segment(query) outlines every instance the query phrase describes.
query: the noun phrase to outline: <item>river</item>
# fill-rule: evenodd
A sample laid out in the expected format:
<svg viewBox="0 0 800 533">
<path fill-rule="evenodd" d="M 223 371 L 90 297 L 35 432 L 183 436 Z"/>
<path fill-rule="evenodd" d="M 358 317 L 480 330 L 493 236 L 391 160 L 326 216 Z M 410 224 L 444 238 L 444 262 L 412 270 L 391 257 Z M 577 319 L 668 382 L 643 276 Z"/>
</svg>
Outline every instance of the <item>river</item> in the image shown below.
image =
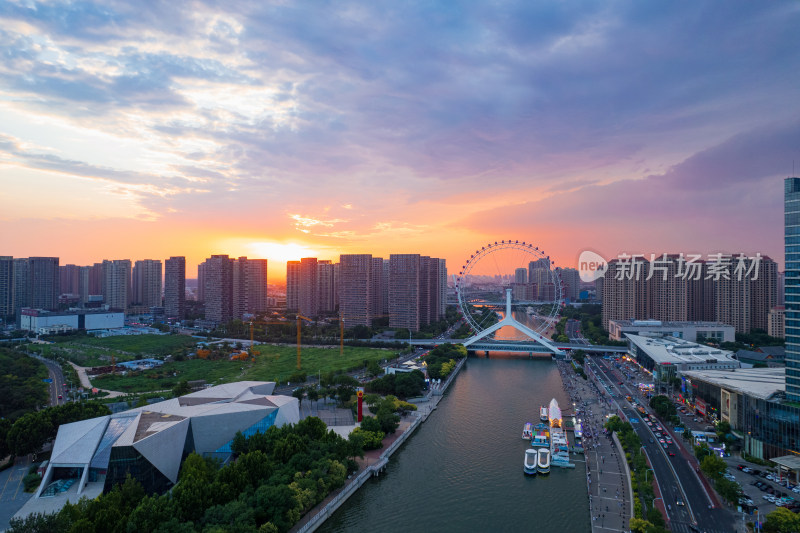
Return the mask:
<svg viewBox="0 0 800 533">
<path fill-rule="evenodd" d="M 323 532 L 414 532 L 531 531 L 590 532 L 590 519 L 583 456 L 573 456 L 576 469 L 552 468 L 550 475 L 531 477 L 523 475 L 524 451 L 530 444 L 520 438 L 524 422 L 538 422 L 539 408 L 555 397 L 564 411 L 571 411 L 555 363 L 548 359 L 529 359 L 521 355 L 492 354 L 490 358 L 472 356 L 457 377 L 434 413 L 391 458 L 384 475 L 369 481 L 338 510 L 319 530 Z"/>
</svg>

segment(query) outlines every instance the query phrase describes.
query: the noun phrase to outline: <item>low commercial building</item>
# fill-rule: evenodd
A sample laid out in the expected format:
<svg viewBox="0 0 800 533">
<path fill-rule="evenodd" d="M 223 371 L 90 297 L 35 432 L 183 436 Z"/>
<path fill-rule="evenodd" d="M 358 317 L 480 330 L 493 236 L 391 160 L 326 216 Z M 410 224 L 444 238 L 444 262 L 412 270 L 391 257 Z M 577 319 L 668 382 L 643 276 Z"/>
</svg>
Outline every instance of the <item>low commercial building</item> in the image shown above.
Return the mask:
<svg viewBox="0 0 800 533">
<path fill-rule="evenodd" d="M 638 364 L 653 374 L 655 381 L 668 382 L 682 373 L 692 370 L 729 370 L 738 368 L 742 365 L 733 356 L 733 352 L 709 347 L 682 339 L 669 336 L 645 336 L 626 334 L 628 342 L 628 355 L 636 360 Z"/>
<path fill-rule="evenodd" d="M 654 334 L 670 336 L 698 343 L 698 338 L 722 342 L 735 342 L 735 330 L 734 326 L 717 322 L 695 321 L 677 321 L 643 320 L 609 320 L 609 338 L 613 340 L 624 341 L 626 334 L 643 335 Z"/>
<path fill-rule="evenodd" d="M 176 483 L 182 461 L 191 452 L 224 460 L 231 455 L 232 440 L 239 430 L 246 437 L 274 426 L 299 422 L 299 403 L 296 398 L 272 394 L 276 383 L 246 381 L 215 386 L 183 396 L 114 414 L 63 425 L 59 427 L 49 463 L 41 484 L 35 495 L 15 516 L 23 517 L 35 512 L 52 512 L 60 508 L 68 501 L 74 502 L 84 496 L 91 499 L 121 483 L 130 475 L 139 481 L 147 492 L 163 493 Z"/>
<path fill-rule="evenodd" d="M 49 311 L 40 309 L 24 308 L 20 311 L 19 324 L 20 329 L 34 332 L 38 334 L 45 334 L 77 330 L 95 330 L 119 328 L 124 327 L 125 317 L 124 313 L 98 310 Z"/>
<path fill-rule="evenodd" d="M 714 420 L 727 420 L 735 434 L 742 438 L 744 451 L 758 458 L 767 459 L 800 453 L 800 405 L 786 401 L 785 386 L 785 367 L 770 368 L 743 368 L 732 371 L 706 370 L 687 371 L 683 373 L 683 394 L 687 401 L 695 407 L 698 413 Z"/>
</svg>

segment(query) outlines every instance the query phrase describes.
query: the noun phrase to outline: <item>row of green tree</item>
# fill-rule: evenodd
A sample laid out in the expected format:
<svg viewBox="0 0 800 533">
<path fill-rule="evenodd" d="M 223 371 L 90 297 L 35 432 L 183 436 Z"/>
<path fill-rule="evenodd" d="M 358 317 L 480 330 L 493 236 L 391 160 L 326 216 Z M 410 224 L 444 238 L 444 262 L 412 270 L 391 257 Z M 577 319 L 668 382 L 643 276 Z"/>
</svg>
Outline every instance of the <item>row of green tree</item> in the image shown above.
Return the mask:
<svg viewBox="0 0 800 533">
<path fill-rule="evenodd" d="M 651 398 L 649 402 L 650 407 L 653 408 L 657 416 L 663 420 L 675 424 L 679 424 L 680 420 L 677 414 L 677 410 L 670 398 L 664 395 L 656 395 Z"/>
<path fill-rule="evenodd" d="M 785 346 L 785 339 L 771 336 L 765 331 L 761 329 L 755 329 L 748 333 L 736 333 L 735 338 L 735 342 L 724 342 L 720 343 L 720 347 L 725 350 L 736 351 L 743 349 L 749 350 L 753 350 L 757 347 L 762 346 Z M 698 339 L 698 342 L 705 341 L 705 339 Z M 716 344 L 715 340 L 710 343 Z"/>
<path fill-rule="evenodd" d="M 397 413 L 404 413 L 410 410 L 416 410 L 416 406 L 400 400 L 392 395 L 382 398 L 373 394 L 364 396 L 364 401 L 375 416 L 365 416 L 362 421 L 360 427 L 355 429 L 351 434 L 351 438 L 358 439 L 365 450 L 378 449 L 383 446 L 382 440 L 385 436 L 395 433 L 399 424 L 400 418 Z"/>
<path fill-rule="evenodd" d="M 703 473 L 713 481 L 716 490 L 719 495 L 727 501 L 736 504 L 742 495 L 742 488 L 737 482 L 726 479 L 724 476 L 727 470 L 727 464 L 722 458 L 717 455 L 704 443 L 699 446 L 694 447 L 695 456 L 700 460 L 700 468 Z"/>
<path fill-rule="evenodd" d="M 428 377 L 432 379 L 445 379 L 453 370 L 458 360 L 467 356 L 467 350 L 463 345 L 446 343 L 437 346 L 430 350 L 424 359 L 427 366 Z"/>
<path fill-rule="evenodd" d="M 47 384 L 41 381 L 48 377 L 48 371 L 44 364 L 20 351 L 2 347 L 0 351 L 0 401 L 0 418 L 16 419 L 25 413 L 48 403 L 48 395 Z"/>
<path fill-rule="evenodd" d="M 625 456 L 632 473 L 631 487 L 634 493 L 634 514 L 630 521 L 629 528 L 633 531 L 639 533 L 664 533 L 668 531 L 663 517 L 660 511 L 651 505 L 644 513 L 642 501 L 652 502 L 654 497 L 653 482 L 653 476 L 648 474 L 647 458 L 641 448 L 641 441 L 630 423 L 622 421 L 618 416 L 614 415 L 605 423 L 605 428 L 616 433 L 625 451 Z"/>
<path fill-rule="evenodd" d="M 366 391 L 383 395 L 392 395 L 404 398 L 410 398 L 420 396 L 425 386 L 425 376 L 420 370 L 413 370 L 412 372 L 408 372 L 392 374 L 388 374 L 380 378 L 375 379 L 367 383 L 365 386 Z"/>
<path fill-rule="evenodd" d="M 91 418 L 110 414 L 108 407 L 100 402 L 71 402 L 67 404 L 45 408 L 39 411 L 27 413 L 13 422 L 7 419 L 0 420 L 0 457 L 4 457 L 10 453 L 19 456 L 38 452 L 47 443 L 54 439 L 60 425 Z"/>
<path fill-rule="evenodd" d="M 147 495 L 139 483 L 130 478 L 122 485 L 93 500 L 84 499 L 76 504 L 68 504 L 55 515 L 34 515 L 24 520 L 12 520 L 9 532 L 96 533 L 104 532 L 215 533 L 271 533 L 288 531 L 309 510 L 319 503 L 332 491 L 342 486 L 348 475 L 356 469 L 355 457 L 364 455 L 359 438 L 344 439 L 328 429 L 320 419 L 310 416 L 297 424 L 269 428 L 266 432 L 247 437 L 238 434 L 231 445 L 236 459 L 221 468 L 219 463 L 193 453 L 183 462 L 178 483 L 169 493 Z"/>
</svg>

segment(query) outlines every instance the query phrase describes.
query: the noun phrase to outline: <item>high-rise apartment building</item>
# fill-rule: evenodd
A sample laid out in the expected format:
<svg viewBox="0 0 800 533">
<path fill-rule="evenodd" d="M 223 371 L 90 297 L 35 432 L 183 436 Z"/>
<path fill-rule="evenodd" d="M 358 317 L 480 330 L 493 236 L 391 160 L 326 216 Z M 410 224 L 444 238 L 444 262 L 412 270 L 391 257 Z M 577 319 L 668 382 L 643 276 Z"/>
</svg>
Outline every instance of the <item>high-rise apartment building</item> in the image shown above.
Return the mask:
<svg viewBox="0 0 800 533">
<path fill-rule="evenodd" d="M 26 307 L 31 307 L 31 296 L 29 260 L 26 258 L 15 258 L 13 261 L 14 265 L 13 270 L 14 282 L 14 313 L 18 320 L 20 315 L 19 310 Z"/>
<path fill-rule="evenodd" d="M 541 301 L 552 300 L 554 292 L 553 287 L 553 278 L 551 274 L 549 258 L 542 258 L 535 261 L 531 261 L 528 266 L 528 282 L 533 285 L 534 298 Z"/>
<path fill-rule="evenodd" d="M 165 261 L 164 305 L 166 317 L 181 320 L 185 318 L 186 310 L 185 297 L 186 280 L 185 257 L 179 256 L 173 256 Z"/>
<path fill-rule="evenodd" d="M 30 293 L 30 306 L 37 309 L 54 310 L 58 309 L 59 283 L 59 258 L 55 257 L 28 257 Z"/>
<path fill-rule="evenodd" d="M 286 306 L 288 312 L 297 312 L 300 305 L 300 295 L 302 282 L 301 265 L 301 261 L 287 261 L 286 288 Z"/>
<path fill-rule="evenodd" d="M 233 261 L 233 318 L 242 319 L 246 313 L 252 315 L 267 311 L 267 271 L 268 265 L 266 259 L 249 259 L 245 257 L 241 257 Z"/>
<path fill-rule="evenodd" d="M 570 302 L 574 302 L 579 299 L 580 287 L 580 276 L 577 269 L 569 268 L 559 268 L 559 273 L 563 287 L 562 298 L 569 300 Z M 524 274 L 525 269 L 522 269 Z"/>
<path fill-rule="evenodd" d="M 800 402 L 800 178 L 796 177 L 786 178 L 784 185 L 785 235 L 785 329 L 786 351 L 785 357 L 786 363 L 786 398 L 792 402 Z"/>
<path fill-rule="evenodd" d="M 406 328 L 412 331 L 419 331 L 421 323 L 420 317 L 421 303 L 420 285 L 421 269 L 421 259 L 419 254 L 390 254 L 389 296 L 389 326 L 393 328 Z"/>
<path fill-rule="evenodd" d="M 197 302 L 205 302 L 205 272 L 206 266 L 205 262 L 198 265 L 197 293 Z"/>
<path fill-rule="evenodd" d="M 315 317 L 319 315 L 318 271 L 316 258 L 302 258 L 300 262 L 300 267 L 301 285 L 298 300 L 298 312 L 306 316 Z"/>
<path fill-rule="evenodd" d="M 372 285 L 371 281 L 373 269 L 372 258 L 371 254 L 342 254 L 339 261 L 338 284 L 339 305 L 340 315 L 344 321 L 345 328 L 359 325 L 371 326 L 372 314 Z"/>
<path fill-rule="evenodd" d="M 78 281 L 77 294 L 79 297 L 81 303 L 84 304 L 89 301 L 90 272 L 92 267 L 86 266 L 80 266 L 78 269 Z"/>
<path fill-rule="evenodd" d="M 432 322 L 438 321 L 444 319 L 446 311 L 447 299 L 447 275 L 446 260 L 442 258 L 430 258 L 431 266 L 429 270 L 430 277 L 429 282 L 431 284 L 430 295 L 432 302 L 430 307 L 432 312 L 430 320 Z"/>
<path fill-rule="evenodd" d="M 299 261 L 287 261 L 287 311 L 296 312 L 309 317 L 315 317 L 319 315 L 320 311 L 319 271 L 317 258 L 303 258 Z"/>
<path fill-rule="evenodd" d="M 383 312 L 383 302 L 385 298 L 388 298 L 388 294 L 384 295 L 383 291 L 385 287 L 388 291 L 388 280 L 384 280 L 384 262 L 383 258 L 377 257 L 372 257 L 371 292 L 371 313 L 373 318 L 385 315 Z"/>
<path fill-rule="evenodd" d="M 653 257 L 649 267 L 647 285 L 646 289 L 649 297 L 649 318 L 664 321 L 688 321 L 687 286 L 687 280 L 682 274 L 685 261 L 680 256 L 663 254 L 659 257 Z"/>
<path fill-rule="evenodd" d="M 777 295 L 778 279 L 778 272 L 777 263 L 767 256 L 761 258 L 758 268 L 758 275 L 750 275 L 751 296 L 751 328 L 766 331 L 769 329 L 769 311 L 778 305 Z"/>
<path fill-rule="evenodd" d="M 695 269 L 687 279 L 686 283 L 687 295 L 687 320 L 692 321 L 697 321 L 712 322 L 716 321 L 716 298 L 715 283 L 709 273 L 709 263 L 704 261 L 700 261 L 697 267 L 691 267 Z"/>
<path fill-rule="evenodd" d="M 93 295 L 102 295 L 104 291 L 104 267 L 103 263 L 95 263 L 89 268 L 88 289 L 88 294 Z"/>
<path fill-rule="evenodd" d="M 646 279 L 650 262 L 643 260 L 632 263 L 613 259 L 608 262 L 608 268 L 604 275 L 603 290 L 602 323 L 605 330 L 609 328 L 608 321 L 616 319 L 633 319 L 648 318 L 650 310 Z"/>
<path fill-rule="evenodd" d="M 80 271 L 81 267 L 73 264 L 59 266 L 59 284 L 60 294 L 79 295 Z"/>
<path fill-rule="evenodd" d="M 526 284 L 527 282 L 528 268 L 517 268 L 515 271 L 515 276 L 514 283 L 519 284 Z"/>
<path fill-rule="evenodd" d="M 131 303 L 131 280 L 132 274 L 131 261 L 127 259 L 122 260 L 104 260 L 102 264 L 103 266 L 103 295 L 105 303 L 112 309 L 118 309 L 125 312 Z"/>
<path fill-rule="evenodd" d="M 770 310 L 768 321 L 768 328 L 767 332 L 770 336 L 778 338 L 785 338 L 785 306 L 779 305 Z"/>
<path fill-rule="evenodd" d="M 131 305 L 136 305 L 148 309 L 152 307 L 162 307 L 162 264 L 160 260 L 155 260 L 147 259 L 145 260 L 137 260 L 134 264 L 132 276 L 132 300 Z"/>
<path fill-rule="evenodd" d="M 233 282 L 233 260 L 227 255 L 213 255 L 203 263 L 203 272 L 205 307 L 205 319 L 217 323 L 227 323 L 233 318 L 233 301 L 234 297 Z"/>
<path fill-rule="evenodd" d="M 14 259 L 10 256 L 0 256 L 0 319 L 6 319 L 15 314 L 14 301 Z"/>
<path fill-rule="evenodd" d="M 317 264 L 317 271 L 318 277 L 317 281 L 319 312 L 323 314 L 328 314 L 333 313 L 336 309 L 336 300 L 335 295 L 336 291 L 335 278 L 335 268 L 331 260 L 320 260 Z"/>
</svg>

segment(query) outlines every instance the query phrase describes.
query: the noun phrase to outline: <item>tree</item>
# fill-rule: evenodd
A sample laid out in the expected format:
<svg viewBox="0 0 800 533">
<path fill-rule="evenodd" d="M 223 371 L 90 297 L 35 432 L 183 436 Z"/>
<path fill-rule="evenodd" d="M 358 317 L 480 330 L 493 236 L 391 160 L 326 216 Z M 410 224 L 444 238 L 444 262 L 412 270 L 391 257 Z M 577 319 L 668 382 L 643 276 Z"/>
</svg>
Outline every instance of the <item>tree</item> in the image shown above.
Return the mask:
<svg viewBox="0 0 800 533">
<path fill-rule="evenodd" d="M 583 366 L 583 365 L 585 361 L 586 353 L 584 350 L 578 349 L 579 350 L 574 350 L 572 353 L 572 357 L 579 365 Z"/>
<path fill-rule="evenodd" d="M 717 492 L 726 500 L 733 503 L 737 502 L 742 495 L 742 488 L 737 482 L 728 480 L 723 477 L 716 480 L 715 485 Z"/>
<path fill-rule="evenodd" d="M 366 373 L 374 377 L 378 376 L 382 373 L 382 369 L 379 363 L 375 360 L 367 361 L 366 368 Z"/>
<path fill-rule="evenodd" d="M 653 527 L 652 523 L 646 520 L 634 517 L 632 517 L 629 522 L 629 527 L 632 532 L 637 533 L 646 533 Z"/>
<path fill-rule="evenodd" d="M 173 395 L 176 397 L 182 396 L 190 393 L 191 389 L 189 385 L 187 380 L 181 380 L 173 389 Z"/>
<path fill-rule="evenodd" d="M 295 388 L 292 392 L 293 397 L 298 399 L 300 407 L 302 405 L 302 401 L 304 397 L 306 390 L 302 387 L 297 387 L 299 388 Z"/>
<path fill-rule="evenodd" d="M 765 533 L 795 533 L 800 531 L 800 516 L 781 506 L 768 514 L 764 526 Z"/>
<path fill-rule="evenodd" d="M 361 423 L 361 428 L 365 431 L 372 431 L 370 432 L 378 431 L 382 431 L 381 425 L 375 417 L 369 416 L 365 416 Z"/>
<path fill-rule="evenodd" d="M 714 454 L 709 454 L 702 458 L 700 465 L 701 470 L 710 478 L 718 482 L 721 480 L 723 475 L 727 468 L 727 465 L 723 459 Z"/>
</svg>

